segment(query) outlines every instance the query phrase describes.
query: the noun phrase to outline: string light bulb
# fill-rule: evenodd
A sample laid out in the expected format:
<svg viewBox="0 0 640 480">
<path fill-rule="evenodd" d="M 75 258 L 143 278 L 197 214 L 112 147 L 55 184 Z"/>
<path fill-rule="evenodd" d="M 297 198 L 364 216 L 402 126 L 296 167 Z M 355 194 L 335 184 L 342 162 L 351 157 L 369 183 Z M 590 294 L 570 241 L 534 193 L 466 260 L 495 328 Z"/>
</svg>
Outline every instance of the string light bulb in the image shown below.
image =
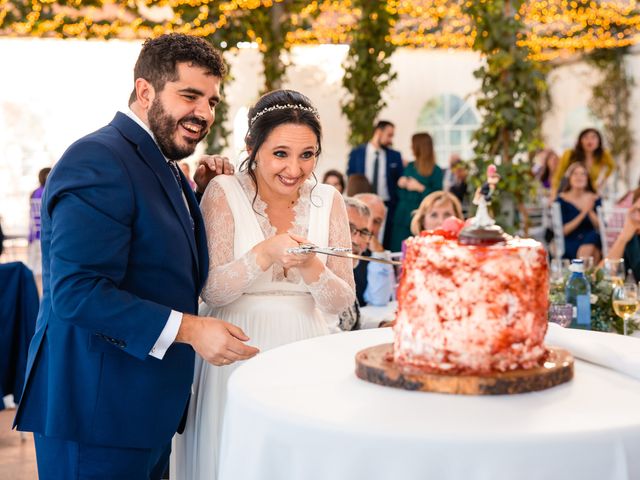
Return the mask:
<svg viewBox="0 0 640 480">
<path fill-rule="evenodd" d="M 145 38 L 171 32 L 184 32 L 207 37 L 234 25 L 233 20 L 257 8 L 271 8 L 284 0 L 147 0 L 127 1 L 105 0 L 69 0 L 62 2 L 51 0 L 21 0 L 22 15 L 15 2 L 0 0 L 0 34 L 12 36 L 75 38 Z M 640 9 L 636 0 L 532 0 L 523 3 L 515 17 L 523 21 L 526 30 L 516 43 L 529 49 L 531 58 L 542 61 L 583 51 L 630 46 L 640 41 Z M 460 0 L 386 0 L 386 11 L 399 15 L 389 33 L 389 41 L 398 47 L 421 48 L 470 49 L 477 35 L 471 20 L 464 12 L 465 5 Z M 351 0 L 312 0 L 288 19 L 293 27 L 285 36 L 286 46 L 316 44 L 348 44 L 361 14 Z M 140 14 L 137 3 L 148 9 L 155 7 L 173 9 L 173 18 L 157 24 Z M 255 42 L 264 50 L 264 40 L 256 37 L 255 32 L 247 31 L 245 40 Z"/>
</svg>

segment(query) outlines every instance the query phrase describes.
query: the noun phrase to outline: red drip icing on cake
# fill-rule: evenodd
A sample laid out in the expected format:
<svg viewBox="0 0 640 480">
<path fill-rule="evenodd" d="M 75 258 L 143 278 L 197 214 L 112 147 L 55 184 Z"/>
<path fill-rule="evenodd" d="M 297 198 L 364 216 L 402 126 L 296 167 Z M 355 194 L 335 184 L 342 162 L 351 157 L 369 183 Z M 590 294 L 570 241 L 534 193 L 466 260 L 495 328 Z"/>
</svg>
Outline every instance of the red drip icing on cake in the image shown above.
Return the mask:
<svg viewBox="0 0 640 480">
<path fill-rule="evenodd" d="M 398 311 L 394 328 L 394 361 L 434 372 L 479 374 L 537 367 L 543 362 L 546 354 L 543 342 L 547 327 L 548 291 L 548 270 L 545 250 L 539 242 L 531 239 L 510 239 L 505 243 L 488 246 L 475 246 L 461 245 L 450 235 L 425 234 L 406 240 L 406 254 L 403 264 L 403 273 L 398 291 Z"/>
</svg>

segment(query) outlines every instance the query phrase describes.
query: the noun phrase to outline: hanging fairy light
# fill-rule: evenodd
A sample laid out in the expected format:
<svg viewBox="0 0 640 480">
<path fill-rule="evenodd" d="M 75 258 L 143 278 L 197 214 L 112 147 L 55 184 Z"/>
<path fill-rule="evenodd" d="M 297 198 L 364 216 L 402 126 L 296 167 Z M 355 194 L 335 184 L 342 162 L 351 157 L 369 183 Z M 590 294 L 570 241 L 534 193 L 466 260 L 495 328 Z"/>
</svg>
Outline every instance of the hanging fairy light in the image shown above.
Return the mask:
<svg viewBox="0 0 640 480">
<path fill-rule="evenodd" d="M 233 19 L 253 9 L 271 7 L 284 0 L 132 0 L 126 1 L 104 0 L 18 0 L 0 0 L 0 34 L 12 36 L 56 37 L 65 38 L 145 38 L 171 32 L 186 32 L 201 36 L 209 36 L 231 25 Z M 533 58 L 543 60 L 595 49 L 628 46 L 640 42 L 640 7 L 636 0 L 530 0 L 517 13 L 527 26 L 527 32 L 517 43 L 529 49 Z M 476 33 L 459 0 L 387 0 L 387 10 L 399 15 L 389 34 L 388 40 L 397 46 L 415 48 L 469 49 L 475 40 Z M 352 32 L 356 27 L 361 12 L 354 8 L 350 0 L 315 0 L 308 3 L 289 19 L 294 28 L 286 34 L 286 46 L 306 44 L 336 44 L 349 43 Z M 148 10 L 155 8 L 171 9 L 173 16 L 161 22 L 155 22 L 140 13 L 140 4 Z M 263 40 L 246 31 L 246 40 L 262 44 Z"/>
</svg>

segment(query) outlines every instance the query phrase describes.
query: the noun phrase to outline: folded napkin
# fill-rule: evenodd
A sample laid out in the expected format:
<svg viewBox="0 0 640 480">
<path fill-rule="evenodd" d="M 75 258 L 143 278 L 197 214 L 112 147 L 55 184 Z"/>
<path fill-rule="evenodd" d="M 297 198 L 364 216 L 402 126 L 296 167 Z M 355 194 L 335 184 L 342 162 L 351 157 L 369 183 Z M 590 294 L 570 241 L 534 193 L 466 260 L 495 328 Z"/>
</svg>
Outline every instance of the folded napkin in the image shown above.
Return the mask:
<svg viewBox="0 0 640 480">
<path fill-rule="evenodd" d="M 576 358 L 620 372 L 640 380 L 640 339 L 611 333 L 564 328 L 554 323 L 550 323 L 545 339 L 545 344 L 566 349 Z"/>
</svg>

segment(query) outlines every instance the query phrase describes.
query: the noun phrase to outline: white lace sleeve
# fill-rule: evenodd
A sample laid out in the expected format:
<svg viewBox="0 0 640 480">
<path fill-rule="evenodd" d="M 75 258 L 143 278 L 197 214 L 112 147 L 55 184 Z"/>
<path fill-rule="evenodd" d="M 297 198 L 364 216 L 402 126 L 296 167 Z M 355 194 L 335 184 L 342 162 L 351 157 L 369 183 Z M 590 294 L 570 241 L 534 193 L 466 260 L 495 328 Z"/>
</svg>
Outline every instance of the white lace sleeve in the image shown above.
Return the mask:
<svg viewBox="0 0 640 480">
<path fill-rule="evenodd" d="M 308 285 L 310 291 L 319 309 L 327 314 L 339 314 L 355 302 L 355 283 L 353 273 L 353 260 L 337 257 L 328 257 L 326 267 L 316 282 Z M 348 219 L 344 201 L 337 191 L 334 196 L 330 217 L 329 236 L 329 246 L 351 248 L 351 240 Z"/>
<path fill-rule="evenodd" d="M 255 255 L 251 250 L 240 258 L 234 260 L 234 232 L 235 228 L 233 215 L 229 206 L 223 189 L 218 182 L 211 181 L 202 199 L 201 208 L 206 230 L 209 255 L 209 269 L 208 278 L 202 293 L 202 297 L 206 303 L 212 306 L 222 306 L 230 303 L 239 297 L 253 282 L 262 272 L 256 261 Z"/>
</svg>

